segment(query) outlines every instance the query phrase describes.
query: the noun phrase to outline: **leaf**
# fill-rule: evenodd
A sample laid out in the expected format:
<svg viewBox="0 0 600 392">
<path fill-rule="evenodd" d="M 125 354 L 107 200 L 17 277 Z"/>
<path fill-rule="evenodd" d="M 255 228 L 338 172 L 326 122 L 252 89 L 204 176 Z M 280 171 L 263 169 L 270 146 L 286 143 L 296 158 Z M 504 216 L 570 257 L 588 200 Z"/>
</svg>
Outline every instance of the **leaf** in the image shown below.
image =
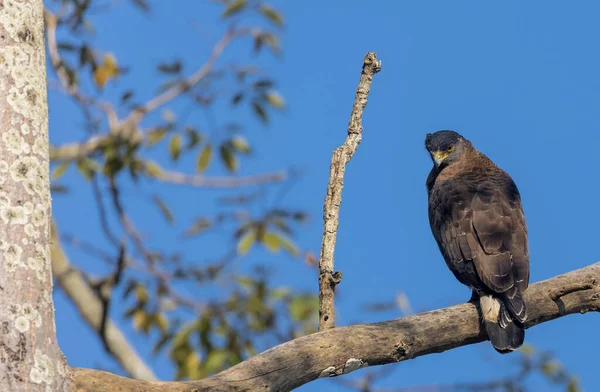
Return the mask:
<svg viewBox="0 0 600 392">
<path fill-rule="evenodd" d="M 149 160 L 148 160 L 144 162 L 144 169 L 146 173 L 149 177 L 156 178 L 161 178 L 163 174 L 163 171 L 159 164 L 153 161 Z"/>
<path fill-rule="evenodd" d="M 274 252 L 278 252 L 282 246 L 279 234 L 272 232 L 266 231 L 263 236 L 262 238 L 262 242 L 269 251 Z"/>
<path fill-rule="evenodd" d="M 232 99 L 232 104 L 235 105 L 239 104 L 242 100 L 244 97 L 244 93 L 242 92 L 238 92 L 240 93 L 235 94 Z"/>
<path fill-rule="evenodd" d="M 82 45 L 79 51 L 79 66 L 82 67 L 87 64 L 90 63 L 90 64 L 94 64 L 94 59 L 93 55 L 88 46 L 84 44 L 85 45 Z"/>
<path fill-rule="evenodd" d="M 85 179 L 89 180 L 94 176 L 98 169 L 98 164 L 94 161 L 90 159 L 86 158 L 77 161 L 77 167 L 79 172 L 83 175 Z"/>
<path fill-rule="evenodd" d="M 190 227 L 186 230 L 185 235 L 186 237 L 190 237 L 199 234 L 211 226 L 211 221 L 207 218 L 203 217 L 195 220 Z"/>
<path fill-rule="evenodd" d="M 198 154 L 196 169 L 197 167 L 197 172 L 202 173 L 207 167 L 211 160 L 212 156 L 212 148 L 210 144 L 207 144 L 203 149 L 199 155 Z"/>
<path fill-rule="evenodd" d="M 250 292 L 254 285 L 254 281 L 252 278 L 245 276 L 240 276 L 236 278 L 237 283 L 241 286 L 247 291 Z"/>
<path fill-rule="evenodd" d="M 548 361 L 544 363 L 543 363 L 541 367 L 542 371 L 545 375 L 550 377 L 551 376 L 555 374 L 561 370 L 561 365 L 558 363 L 554 361 Z"/>
<path fill-rule="evenodd" d="M 138 303 L 147 303 L 147 302 L 149 298 L 147 289 L 141 284 L 137 284 L 135 288 L 136 295 Z"/>
<path fill-rule="evenodd" d="M 168 331 L 169 322 L 165 315 L 161 313 L 159 313 L 154 316 L 155 321 L 156 326 L 157 325 L 161 332 L 166 333 L 167 329 Z"/>
<path fill-rule="evenodd" d="M 530 357 L 534 352 L 534 347 L 528 344 L 523 344 L 519 350 L 523 355 Z"/>
<path fill-rule="evenodd" d="M 232 137 L 230 141 L 233 148 L 237 151 L 241 153 L 247 154 L 251 151 L 249 143 L 245 137 L 239 135 L 235 135 L 237 136 Z"/>
<path fill-rule="evenodd" d="M 182 70 L 182 64 L 180 60 L 176 60 L 171 63 L 163 63 L 159 64 L 157 68 L 159 72 L 167 74 L 177 74 L 181 72 Z"/>
<path fill-rule="evenodd" d="M 119 74 L 119 69 L 116 58 L 112 53 L 105 54 L 103 59 L 103 63 L 94 70 L 94 80 L 97 86 L 102 90 L 109 79 L 116 78 Z"/>
<path fill-rule="evenodd" d="M 302 295 L 293 298 L 289 305 L 290 314 L 294 320 L 301 321 L 306 320 L 313 312 L 313 304 L 314 300 L 311 296 Z"/>
<path fill-rule="evenodd" d="M 208 356 L 204 362 L 204 366 L 208 373 L 212 373 L 222 368 L 226 363 L 228 356 L 227 351 L 221 350 L 213 350 L 208 353 Z"/>
<path fill-rule="evenodd" d="M 285 106 L 285 102 L 283 98 L 277 91 L 272 90 L 270 91 L 265 93 L 265 98 L 273 107 L 277 109 L 281 109 Z"/>
<path fill-rule="evenodd" d="M 61 42 L 57 44 L 57 48 L 60 50 L 69 51 L 73 51 L 77 50 L 77 46 L 74 44 L 69 43 L 65 42 Z"/>
<path fill-rule="evenodd" d="M 138 283 L 134 280 L 129 280 L 122 295 L 122 298 L 125 299 L 132 293 L 135 288 L 137 284 Z"/>
<path fill-rule="evenodd" d="M 69 161 L 65 161 L 65 162 L 60 163 L 54 170 L 52 174 L 52 180 L 56 180 L 62 176 L 70 166 L 70 162 Z"/>
<path fill-rule="evenodd" d="M 237 158 L 227 144 L 222 144 L 220 148 L 220 152 L 221 158 L 227 169 L 231 172 L 236 172 L 238 169 L 238 160 Z"/>
<path fill-rule="evenodd" d="M 110 177 L 114 177 L 124 166 L 124 161 L 118 155 L 113 155 L 106 159 L 103 169 L 103 175 Z"/>
<path fill-rule="evenodd" d="M 67 77 L 67 81 L 69 86 L 74 86 L 78 85 L 78 73 L 72 68 L 65 63 L 62 64 L 63 69 L 65 72 Z"/>
<path fill-rule="evenodd" d="M 121 103 L 123 104 L 130 100 L 133 96 L 134 95 L 133 91 L 129 90 L 125 92 L 124 92 L 121 97 Z"/>
<path fill-rule="evenodd" d="M 169 152 L 172 159 L 172 160 L 176 161 L 179 157 L 181 153 L 181 139 L 180 135 L 177 134 L 172 137 L 169 144 Z"/>
<path fill-rule="evenodd" d="M 283 26 L 283 18 L 281 14 L 272 7 L 268 5 L 264 4 L 261 4 L 260 8 L 260 12 L 268 19 L 275 24 L 279 26 Z"/>
<path fill-rule="evenodd" d="M 52 184 L 50 187 L 50 190 L 53 195 L 56 194 L 64 194 L 68 193 L 68 187 L 67 187 L 63 185 Z"/>
<path fill-rule="evenodd" d="M 581 390 L 578 380 L 574 377 L 570 377 L 568 383 L 567 388 L 567 392 L 580 392 Z"/>
<path fill-rule="evenodd" d="M 186 149 L 191 149 L 201 142 L 202 140 L 202 134 L 195 129 L 191 127 L 186 127 L 185 129 L 185 133 L 187 137 Z"/>
<path fill-rule="evenodd" d="M 251 228 L 246 231 L 241 237 L 238 242 L 237 250 L 240 255 L 246 254 L 255 242 L 257 237 L 257 232 L 255 228 Z"/>
<path fill-rule="evenodd" d="M 290 293 L 290 289 L 286 287 L 282 287 L 280 288 L 276 288 L 272 290 L 271 291 L 271 298 L 276 301 L 281 300 L 287 297 Z"/>
<path fill-rule="evenodd" d="M 273 54 L 278 55 L 280 52 L 280 46 L 279 41 L 276 36 L 270 33 L 263 33 L 264 38 L 263 39 Z"/>
<path fill-rule="evenodd" d="M 187 346 L 189 343 L 190 334 L 195 327 L 197 325 L 194 323 L 190 323 L 183 328 L 176 334 L 175 334 L 173 338 L 172 345 L 175 348 Z"/>
<path fill-rule="evenodd" d="M 247 6 L 247 0 L 234 0 L 225 10 L 222 15 L 223 19 L 231 16 L 239 12 L 244 8 Z"/>
<path fill-rule="evenodd" d="M 142 330 L 147 323 L 148 319 L 148 315 L 145 311 L 141 309 L 137 309 L 133 314 L 133 326 L 135 330 L 139 332 L 141 330 Z"/>
<path fill-rule="evenodd" d="M 280 239 L 281 245 L 285 250 L 293 256 L 297 256 L 299 253 L 299 251 L 297 247 L 290 239 L 283 235 L 280 235 Z"/>
<path fill-rule="evenodd" d="M 257 34 L 255 38 L 254 47 L 254 52 L 259 52 L 265 44 L 266 44 L 274 55 L 279 55 L 280 49 L 279 41 L 272 33 L 262 32 L 264 33 Z"/>
<path fill-rule="evenodd" d="M 147 144 L 149 147 L 153 146 L 162 140 L 167 133 L 169 129 L 162 127 L 147 132 Z"/>
<path fill-rule="evenodd" d="M 160 211 L 163 216 L 168 223 L 173 223 L 174 221 L 174 216 L 171 210 L 167 204 L 160 197 L 156 195 L 152 196 L 152 201 L 156 204 Z"/>
<path fill-rule="evenodd" d="M 252 104 L 252 108 L 255 113 L 264 124 L 268 123 L 268 118 L 267 114 L 261 104 L 253 100 Z"/>
<path fill-rule="evenodd" d="M 148 13 L 150 11 L 150 7 L 147 1 L 145 0 L 132 0 L 132 3 L 144 12 Z"/>
<path fill-rule="evenodd" d="M 174 337 L 170 334 L 164 334 L 158 341 L 154 346 L 152 350 L 152 354 L 156 354 Z"/>
<path fill-rule="evenodd" d="M 266 79 L 261 79 L 255 82 L 254 82 L 253 86 L 256 88 L 266 88 L 271 87 L 275 84 L 274 83 L 272 80 Z"/>
<path fill-rule="evenodd" d="M 199 369 L 201 363 L 200 358 L 195 352 L 191 351 L 190 352 L 185 361 L 184 366 L 187 373 L 186 373 L 190 379 L 194 379 L 198 378 L 197 373 Z"/>
</svg>

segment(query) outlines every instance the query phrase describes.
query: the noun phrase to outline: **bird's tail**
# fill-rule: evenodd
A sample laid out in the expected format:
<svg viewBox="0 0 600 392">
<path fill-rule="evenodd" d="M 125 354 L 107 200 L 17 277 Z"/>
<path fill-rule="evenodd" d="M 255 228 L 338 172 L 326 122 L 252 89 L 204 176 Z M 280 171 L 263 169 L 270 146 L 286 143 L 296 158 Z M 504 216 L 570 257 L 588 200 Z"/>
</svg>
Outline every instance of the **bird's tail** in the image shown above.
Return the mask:
<svg viewBox="0 0 600 392">
<path fill-rule="evenodd" d="M 482 313 L 484 325 L 489 338 L 493 346 L 498 352 L 503 354 L 511 352 L 517 349 L 523 344 L 524 338 L 524 328 L 522 323 L 511 315 L 509 311 L 506 307 L 503 301 L 498 298 L 488 295 L 484 295 L 480 297 L 480 305 Z"/>
</svg>

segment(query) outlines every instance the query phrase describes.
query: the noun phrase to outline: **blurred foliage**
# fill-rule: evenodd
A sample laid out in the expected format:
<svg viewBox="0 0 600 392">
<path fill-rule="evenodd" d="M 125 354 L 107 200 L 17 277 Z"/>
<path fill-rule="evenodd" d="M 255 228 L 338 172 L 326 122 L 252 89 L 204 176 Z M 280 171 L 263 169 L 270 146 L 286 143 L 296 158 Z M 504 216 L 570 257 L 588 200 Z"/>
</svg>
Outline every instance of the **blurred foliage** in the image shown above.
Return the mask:
<svg viewBox="0 0 600 392">
<path fill-rule="evenodd" d="M 252 142 L 252 129 L 269 123 L 272 116 L 285 108 L 285 101 L 272 77 L 260 69 L 260 55 L 269 52 L 277 57 L 281 52 L 280 35 L 285 24 L 283 16 L 274 5 L 263 1 L 212 1 L 216 16 L 229 30 L 215 46 L 210 58 L 200 59 L 200 64 L 188 64 L 164 52 L 164 59 L 153 65 L 158 76 L 155 96 L 143 97 L 125 76 L 136 71 L 139 64 L 122 64 L 117 49 L 94 47 L 95 37 L 111 26 L 95 24 L 97 14 L 109 14 L 118 7 L 132 6 L 152 18 L 154 1 L 55 0 L 46 2 L 47 17 L 56 18 L 48 39 L 50 58 L 61 90 L 72 97 L 82 111 L 83 127 L 68 131 L 73 143 L 51 146 L 52 186 L 55 196 L 67 197 L 73 188 L 88 188 L 93 192 L 99 217 L 97 221 L 109 246 L 96 245 L 83 230 L 62 236 L 66 244 L 83 251 L 103 263 L 108 276 L 92 278 L 98 281 L 111 278 L 118 253 L 125 251 L 125 269 L 111 300 L 126 304 L 126 311 L 121 316 L 113 309 L 111 317 L 131 323 L 136 333 L 146 336 L 153 346 L 153 352 L 174 363 L 176 379 L 198 379 L 217 372 L 275 344 L 315 331 L 318 321 L 316 296 L 272 284 L 270 277 L 274 272 L 262 263 L 253 262 L 253 273 L 244 275 L 233 267 L 259 246 L 271 253 L 299 259 L 303 253 L 295 242 L 296 230 L 309 218 L 305 212 L 283 206 L 281 200 L 257 214 L 255 205 L 264 205 L 270 189 L 284 186 L 281 181 L 293 182 L 292 175 L 268 182 L 249 181 L 250 195 L 244 190 L 228 187 L 229 196 L 216 199 L 216 207 L 197 216 L 178 216 L 170 201 L 178 186 L 194 186 L 222 169 L 234 180 L 243 165 L 257 153 Z M 124 197 L 131 192 L 148 199 L 147 208 L 154 208 L 164 219 L 168 230 L 181 231 L 184 239 L 197 243 L 198 250 L 211 243 L 204 235 L 217 233 L 231 238 L 231 248 L 222 250 L 223 257 L 207 261 L 187 261 L 180 253 L 170 253 L 154 245 L 152 227 L 141 236 Z M 230 41 L 251 37 L 247 58 L 242 55 L 227 64 L 218 62 L 219 56 Z M 230 107 L 226 122 L 219 126 L 212 108 L 220 101 Z M 236 120 L 245 117 L 240 108 L 245 108 L 256 117 L 256 124 Z M 205 112 L 206 122 L 190 121 L 192 111 Z M 71 167 L 81 175 L 81 180 L 66 180 Z M 172 104 L 182 102 L 189 106 L 183 111 Z M 159 112 L 160 116 L 147 117 L 152 112 Z M 59 228 L 62 216 L 55 216 Z"/>
<path fill-rule="evenodd" d="M 258 214 L 251 212 L 256 204 L 263 205 L 269 189 L 281 185 L 260 181 L 250 182 L 248 191 L 226 186 L 229 196 L 216 198 L 214 211 L 178 218 L 164 193 L 174 194 L 179 186 L 199 186 L 198 192 L 202 192 L 202 180 L 223 169 L 234 180 L 243 165 L 257 153 L 252 141 L 252 127 L 269 124 L 271 118 L 286 107 L 285 99 L 277 89 L 277 82 L 256 63 L 265 52 L 278 57 L 282 50 L 280 36 L 286 19 L 274 5 L 260 0 L 212 0 L 216 16 L 230 31 L 232 40 L 249 36 L 252 41 L 247 58 L 241 55 L 234 64 L 218 65 L 218 45 L 213 52 L 215 59 L 205 59 L 203 64 L 187 64 L 164 53 L 164 59 L 153 65 L 160 81 L 154 97 L 142 97 L 137 86 L 127 85 L 126 74 L 137 71 L 134 67 L 120 63 L 117 50 L 95 47 L 93 37 L 114 26 L 95 25 L 95 16 L 101 13 L 111 13 L 115 7 L 134 6 L 142 13 L 152 16 L 153 0 L 112 1 L 100 0 L 46 0 L 47 12 L 56 19 L 56 40 L 48 40 L 51 63 L 64 93 L 71 96 L 81 110 L 83 124 L 80 129 L 70 130 L 73 143 L 51 147 L 52 187 L 54 197 L 69 197 L 69 190 L 75 187 L 91 189 L 99 213 L 97 221 L 109 245 L 101 246 L 84 237 L 85 231 L 62 236 L 66 243 L 98 260 L 107 269 L 107 277 L 94 277 L 98 282 L 118 273 L 124 275 L 115 291 L 120 293 L 127 310 L 122 315 L 112 312 L 111 317 L 131 323 L 136 333 L 146 336 L 155 353 L 174 363 L 176 379 L 198 379 L 215 373 L 278 343 L 316 331 L 318 319 L 316 293 L 302 293 L 271 282 L 272 270 L 255 261 L 252 274 L 242 274 L 232 266 L 260 247 L 277 256 L 304 257 L 308 269 L 317 266 L 314 253 L 301 250 L 295 242 L 296 229 L 309 219 L 305 211 L 282 206 L 282 200 Z M 122 196 L 128 192 L 148 196 L 148 208 L 156 208 L 170 230 L 182 232 L 182 237 L 195 243 L 200 250 L 211 241 L 204 236 L 208 233 L 217 233 L 231 239 L 231 245 L 218 260 L 188 261 L 180 253 L 169 253 L 153 245 L 151 227 L 141 236 Z M 532 374 L 541 374 L 551 383 L 561 385 L 569 392 L 579 391 L 577 381 L 552 356 L 523 348 L 520 358 L 522 370 L 517 377 L 481 384 L 441 386 L 439 390 L 466 390 L 525 391 L 524 381 Z M 408 298 L 401 292 L 393 302 L 367 306 L 368 310 L 387 310 L 398 306 L 405 315 L 413 312 Z M 339 379 L 351 388 L 366 391 L 379 391 L 371 385 L 378 379 L 369 373 L 364 380 Z M 218 102 L 227 103 L 230 111 L 223 125 L 217 127 L 212 108 Z M 246 108 L 257 120 L 256 124 L 238 121 L 240 108 Z M 190 113 L 196 110 L 206 113 L 206 124 L 189 121 Z M 71 167 L 81 175 L 80 181 L 66 183 L 64 179 Z M 123 250 L 125 271 L 112 271 Z M 175 111 L 172 102 L 185 102 L 190 109 Z M 147 115 L 159 110 L 161 115 L 148 120 Z M 120 93 L 107 96 L 108 87 Z M 162 185 L 149 191 L 148 183 Z M 61 215 L 56 218 L 60 228 Z"/>
<path fill-rule="evenodd" d="M 552 353 L 537 350 L 532 346 L 526 344 L 517 351 L 511 354 L 511 362 L 517 369 L 512 375 L 504 376 L 499 378 L 481 382 L 459 382 L 446 385 L 440 384 L 421 385 L 412 387 L 379 387 L 375 385 L 394 371 L 392 367 L 382 368 L 377 370 L 369 371 L 360 379 L 341 378 L 336 381 L 352 390 L 364 392 L 522 392 L 546 390 L 571 392 L 582 392 L 577 377 L 565 369 Z"/>
</svg>

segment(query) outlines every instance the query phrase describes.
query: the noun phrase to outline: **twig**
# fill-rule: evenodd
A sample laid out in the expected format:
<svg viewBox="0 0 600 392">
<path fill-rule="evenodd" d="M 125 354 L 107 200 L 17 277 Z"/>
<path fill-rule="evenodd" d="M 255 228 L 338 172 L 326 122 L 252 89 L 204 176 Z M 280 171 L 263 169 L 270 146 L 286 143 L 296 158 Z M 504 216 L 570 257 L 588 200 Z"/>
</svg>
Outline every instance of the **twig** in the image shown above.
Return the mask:
<svg viewBox="0 0 600 392">
<path fill-rule="evenodd" d="M 120 242 L 115 235 L 111 232 L 109 223 L 108 222 L 108 214 L 105 208 L 101 190 L 100 189 L 99 181 L 97 176 L 93 176 L 91 180 L 93 195 L 97 205 L 100 224 L 103 232 L 108 240 L 116 247 L 120 247 Z"/>
<path fill-rule="evenodd" d="M 164 182 L 180 185 L 184 185 L 196 187 L 209 188 L 234 188 L 243 187 L 280 182 L 286 180 L 288 176 L 288 170 L 281 170 L 275 172 L 239 177 L 210 177 L 202 175 L 193 175 L 177 172 L 162 171 L 155 177 Z"/>
<path fill-rule="evenodd" d="M 52 269 L 57 283 L 74 305 L 88 325 L 94 330 L 99 332 L 102 324 L 103 310 L 102 302 L 95 291 L 86 281 L 80 272 L 71 265 L 63 250 L 55 225 L 53 223 L 52 228 L 51 255 Z M 105 333 L 100 336 L 109 353 L 115 358 L 130 377 L 140 380 L 157 380 L 152 371 L 144 362 L 136 351 L 130 344 L 112 320 L 107 319 L 105 326 Z"/>
<path fill-rule="evenodd" d="M 107 103 L 98 103 L 97 105 L 106 112 L 110 133 L 91 138 L 82 143 L 71 143 L 51 148 L 50 157 L 52 161 L 71 161 L 98 151 L 110 137 L 116 134 L 134 141 L 142 139 L 142 133 L 138 130 L 137 125 L 144 115 L 169 102 L 193 87 L 209 75 L 223 51 L 234 38 L 248 34 L 254 34 L 254 30 L 246 29 L 239 29 L 228 31 L 214 47 L 207 61 L 188 78 L 182 82 L 177 84 L 134 110 L 125 119 L 119 120 L 111 105 Z M 82 105 L 94 103 L 91 99 L 84 96 L 74 87 L 69 84 L 68 77 L 58 53 L 55 33 L 56 29 L 57 19 L 52 13 L 46 11 L 49 50 L 52 63 L 56 69 L 62 83 L 69 93 Z"/>
<path fill-rule="evenodd" d="M 75 84 L 71 83 L 62 59 L 60 57 L 56 37 L 56 32 L 58 21 L 57 16 L 45 8 L 44 14 L 46 25 L 48 47 L 51 63 L 55 69 L 62 86 L 76 101 L 84 106 L 94 104 L 106 113 L 110 128 L 115 127 L 118 123 L 118 119 L 115 111 L 109 103 L 103 102 L 97 102 L 93 99 L 81 93 Z"/>
<path fill-rule="evenodd" d="M 143 115 L 148 113 L 169 102 L 199 83 L 203 79 L 211 72 L 216 62 L 220 57 L 223 51 L 235 37 L 245 34 L 248 30 L 238 30 L 230 29 L 214 47 L 207 61 L 188 78 L 182 82 L 175 85 L 134 110 L 125 121 L 130 119 L 134 121 L 139 121 Z"/>
<path fill-rule="evenodd" d="M 362 139 L 362 115 L 365 108 L 373 77 L 381 68 L 381 62 L 377 60 L 376 53 L 370 52 L 365 55 L 360 80 L 356 91 L 356 95 L 348 127 L 348 135 L 343 145 L 336 149 L 333 153 L 328 186 L 324 206 L 324 226 L 319 266 L 319 312 L 320 316 L 319 331 L 335 327 L 335 320 L 334 297 L 335 287 L 341 280 L 341 272 L 334 273 L 334 255 L 337 231 L 339 224 L 339 212 L 346 164 L 350 161 Z"/>
<path fill-rule="evenodd" d="M 138 231 L 135 226 L 126 213 L 120 197 L 120 192 L 117 186 L 115 178 L 111 177 L 109 181 L 110 192 L 113 204 L 114 207 L 123 228 L 127 234 L 132 240 L 139 252 L 146 260 L 150 266 L 155 265 L 156 257 L 146 247 L 141 235 Z"/>
<path fill-rule="evenodd" d="M 103 307 L 102 312 L 102 316 L 99 333 L 102 338 L 102 340 L 105 344 L 105 348 L 110 352 L 110 347 L 106 345 L 107 340 L 106 336 L 107 332 L 113 288 L 117 286 L 120 282 L 124 271 L 126 267 L 126 248 L 124 243 L 121 243 L 119 247 L 119 253 L 114 274 L 104 281 L 99 288 L 99 296 Z"/>
</svg>

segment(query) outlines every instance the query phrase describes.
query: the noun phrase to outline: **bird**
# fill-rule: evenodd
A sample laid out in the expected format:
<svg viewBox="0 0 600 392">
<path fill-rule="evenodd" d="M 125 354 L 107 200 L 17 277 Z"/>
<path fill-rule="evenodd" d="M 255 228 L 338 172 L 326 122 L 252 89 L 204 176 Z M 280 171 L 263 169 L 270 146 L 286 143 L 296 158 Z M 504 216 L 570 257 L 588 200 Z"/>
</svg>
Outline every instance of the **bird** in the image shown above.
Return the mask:
<svg viewBox="0 0 600 392">
<path fill-rule="evenodd" d="M 482 322 L 494 349 L 503 355 L 519 348 L 524 342 L 524 323 L 527 319 L 527 310 L 523 295 L 529 284 L 529 255 L 528 232 L 519 190 L 510 175 L 499 167 L 485 155 L 473 147 L 472 143 L 457 132 L 448 129 L 426 134 L 425 146 L 434 164 L 426 180 L 428 199 L 428 215 L 432 234 L 447 265 L 457 280 L 472 290 L 472 300 L 479 301 Z"/>
</svg>

